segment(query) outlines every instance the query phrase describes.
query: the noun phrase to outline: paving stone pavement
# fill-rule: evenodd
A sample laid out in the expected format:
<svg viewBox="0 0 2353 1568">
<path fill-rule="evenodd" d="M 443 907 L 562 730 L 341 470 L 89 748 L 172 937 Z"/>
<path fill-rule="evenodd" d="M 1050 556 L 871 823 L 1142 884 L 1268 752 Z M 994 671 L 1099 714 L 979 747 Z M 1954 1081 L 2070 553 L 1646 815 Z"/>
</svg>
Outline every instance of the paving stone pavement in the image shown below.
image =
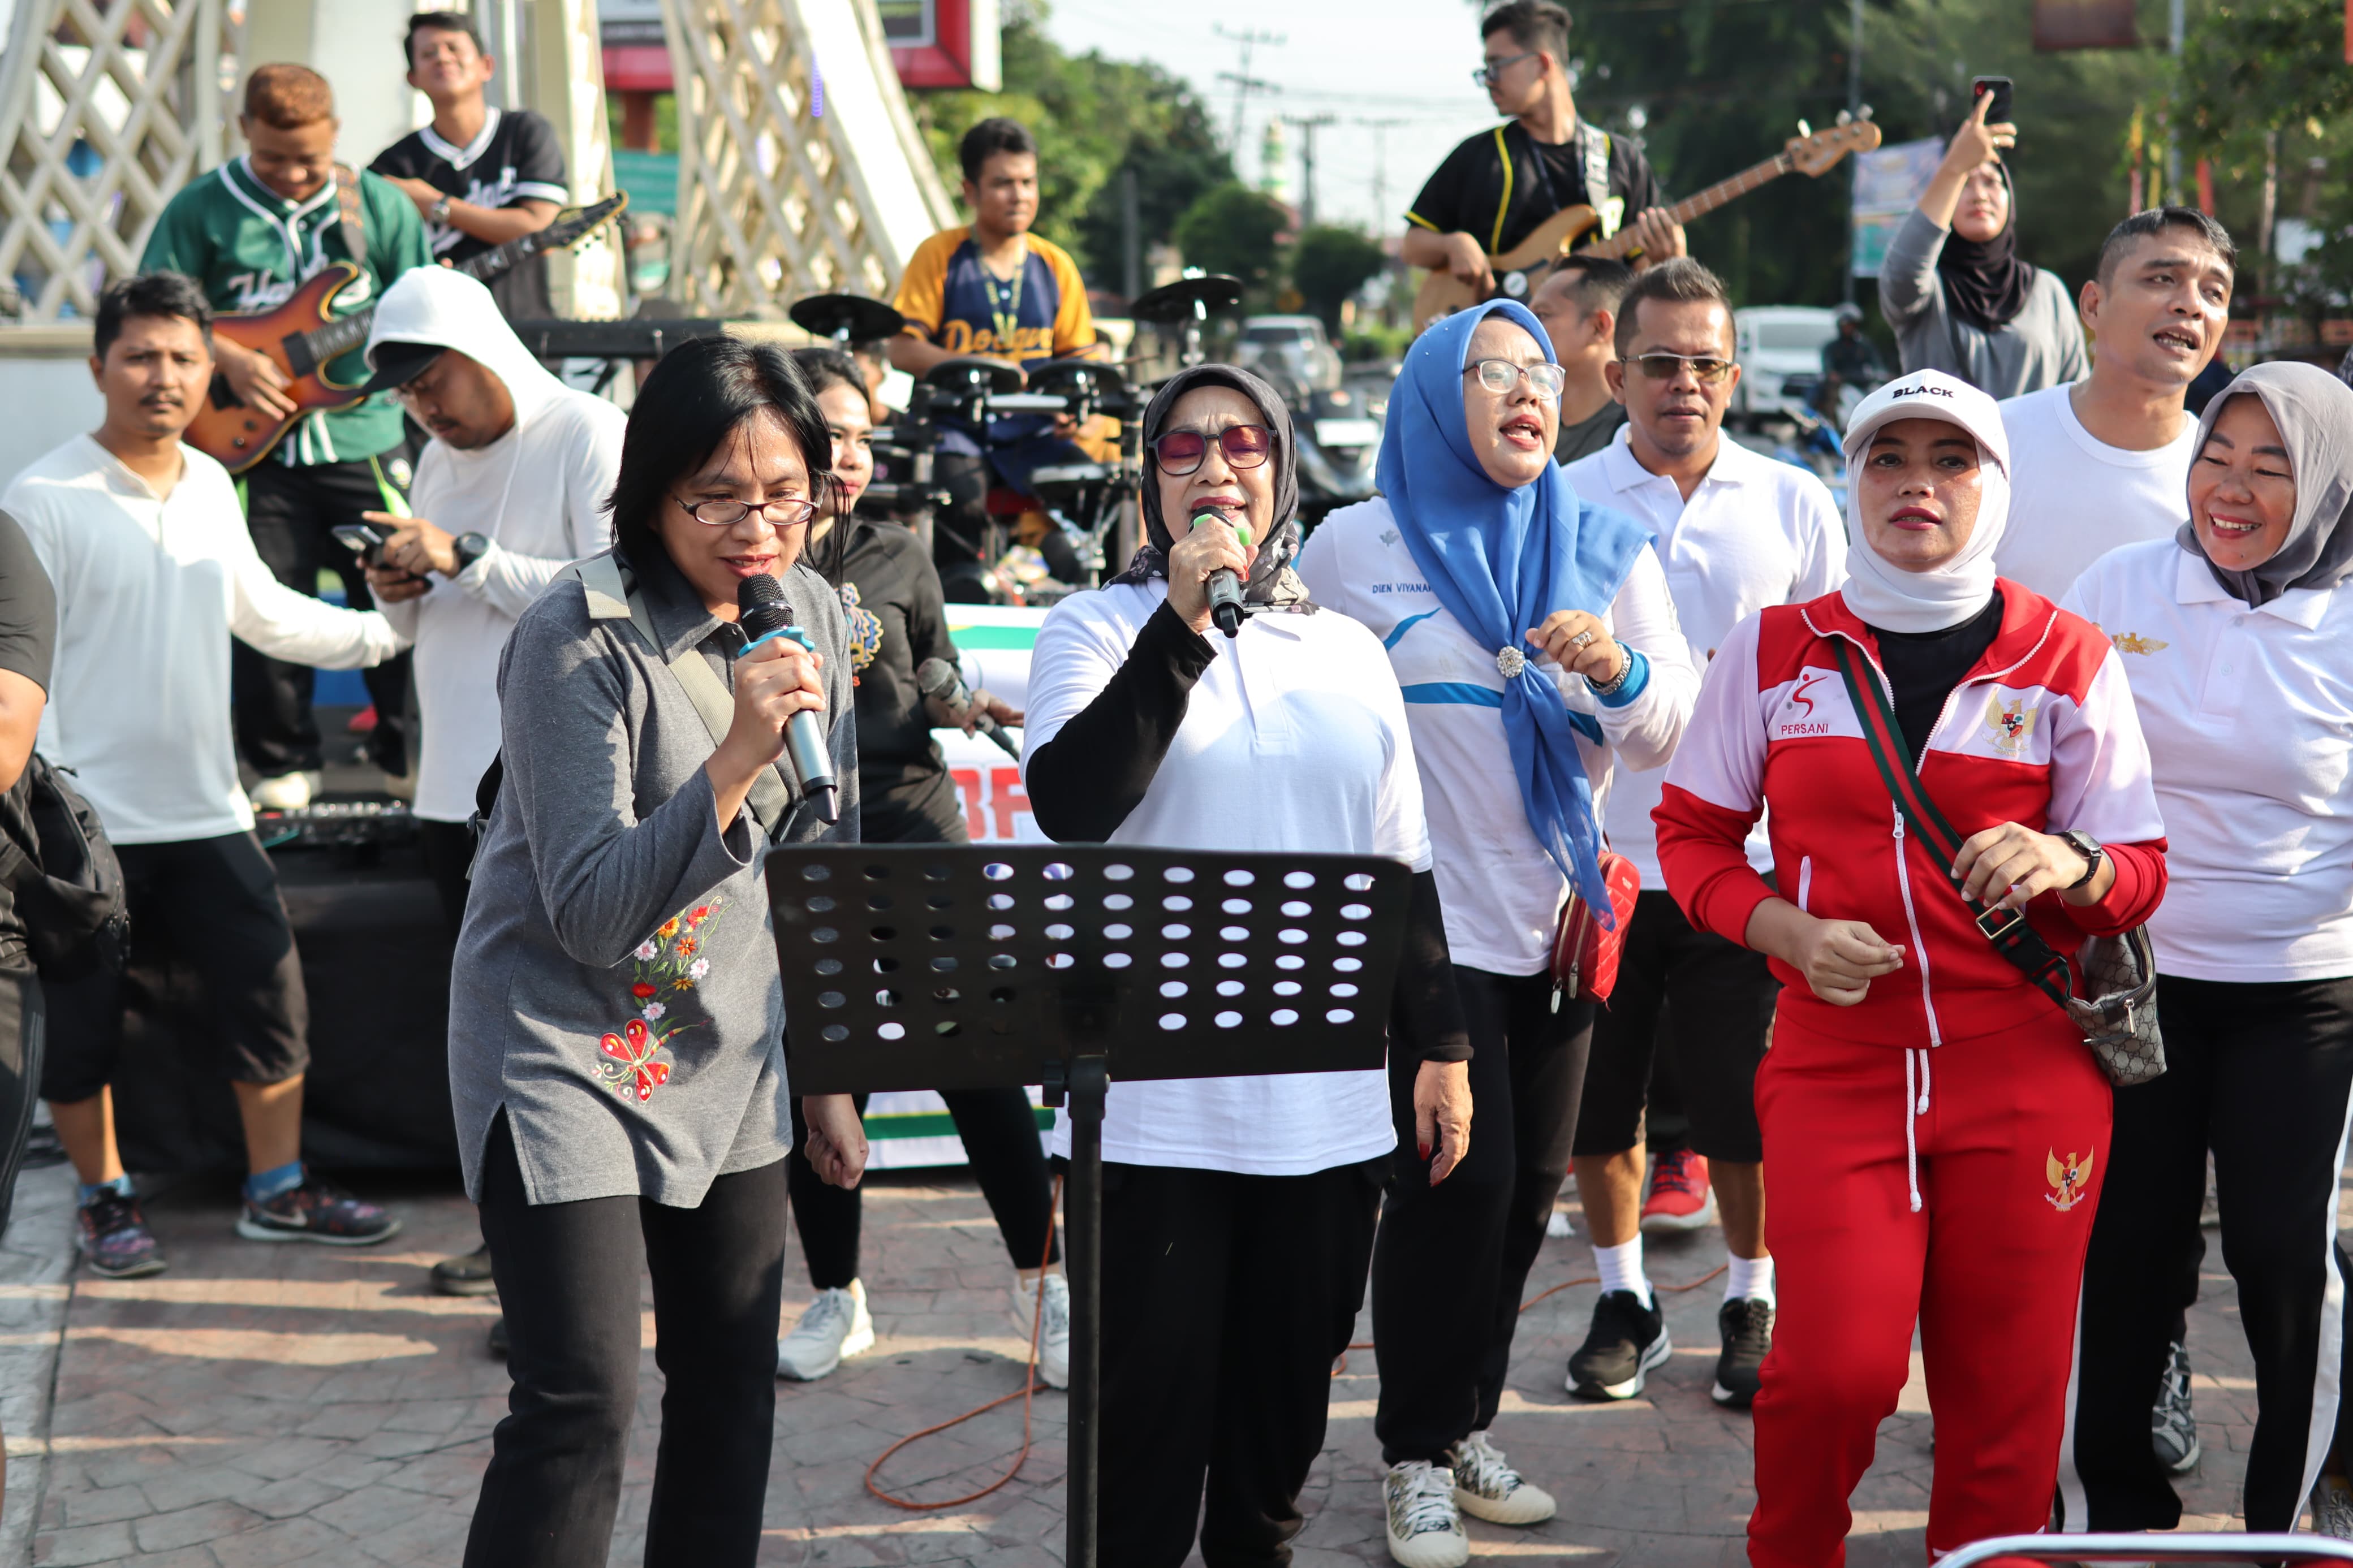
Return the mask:
<svg viewBox="0 0 2353 1568">
<path fill-rule="evenodd" d="M 0 1412 L 14 1465 L 0 1531 L 0 1565 L 131 1563 L 154 1568 L 457 1563 L 507 1378 L 483 1349 L 495 1305 L 431 1295 L 426 1268 L 477 1241 L 471 1207 L 449 1189 L 363 1187 L 393 1202 L 407 1228 L 381 1251 L 251 1244 L 235 1238 L 232 1186 L 184 1183 L 147 1205 L 173 1268 L 149 1280 L 109 1281 L 69 1270 L 70 1183 L 56 1171 L 29 1173 L 0 1258 Z M 1063 1403 L 1057 1394 L 1035 1401 L 1033 1449 L 1018 1479 L 986 1499 L 936 1512 L 903 1513 L 866 1494 L 865 1468 L 890 1442 L 1019 1387 L 1021 1353 L 1006 1310 L 1010 1271 L 985 1205 L 962 1173 L 892 1173 L 871 1179 L 866 1209 L 866 1277 L 881 1343 L 819 1384 L 783 1384 L 761 1563 L 838 1567 L 926 1563 L 1002 1568 L 1060 1563 Z M 1588 1284 L 1553 1294 L 1525 1313 L 1497 1438 L 1523 1470 L 1560 1497 L 1560 1517 L 1531 1531 L 1471 1524 L 1474 1556 L 1650 1568 L 1739 1565 L 1750 1494 L 1750 1422 L 1710 1403 L 1718 1288 L 1711 1284 L 1667 1297 L 1677 1352 L 1641 1400 L 1599 1407 L 1566 1396 L 1558 1370 L 1582 1335 L 1594 1293 Z M 1309 1486 L 1299 1568 L 1383 1563 L 1372 1355 L 1359 1351 L 1335 1382 L 1330 1441 Z M 2186 1488 L 2198 1523 L 2233 1523 L 2240 1459 L 2252 1431 L 2253 1382 L 2230 1283 L 2212 1258 L 2190 1333 L 2206 1461 Z M 1925 1393 L 1915 1373 L 1855 1500 L 1854 1568 L 1918 1565 L 1931 1462 Z M 1018 1400 L 894 1458 L 886 1481 L 922 1499 L 955 1499 L 1001 1474 L 1022 1442 Z M 649 1298 L 640 1398 L 611 1563 L 640 1562 L 659 1404 Z M 1662 1287 L 1697 1279 L 1722 1258 L 1720 1231 L 1653 1243 L 1651 1273 Z M 1588 1271 L 1583 1239 L 1547 1243 L 1532 1282 L 1539 1289 Z M 807 1300 L 797 1248 L 787 1266 L 787 1321 Z"/>
</svg>

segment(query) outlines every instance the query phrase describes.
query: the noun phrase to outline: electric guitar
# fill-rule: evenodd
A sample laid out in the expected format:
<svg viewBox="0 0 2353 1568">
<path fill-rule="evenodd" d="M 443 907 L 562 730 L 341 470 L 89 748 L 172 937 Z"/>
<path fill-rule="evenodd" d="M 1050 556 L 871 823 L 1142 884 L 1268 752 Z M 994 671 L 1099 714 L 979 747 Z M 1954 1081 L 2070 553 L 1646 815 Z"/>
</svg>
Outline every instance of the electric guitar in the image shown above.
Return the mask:
<svg viewBox="0 0 2353 1568">
<path fill-rule="evenodd" d="M 1557 212 L 1514 248 L 1491 259 L 1495 289 L 1486 296 L 1443 269 L 1427 273 L 1415 300 L 1414 321 L 1417 332 L 1441 317 L 1498 296 L 1525 302 L 1559 258 L 1574 251 L 1621 259 L 1634 247 L 1630 228 L 1592 244 L 1584 243 L 1601 224 L 1595 207 L 1580 204 Z M 1818 178 L 1850 153 L 1875 150 L 1882 142 L 1880 129 L 1867 118 L 1850 121 L 1841 113 L 1841 123 L 1816 133 L 1800 123 L 1800 135 L 1790 139 L 1780 153 L 1666 209 L 1677 224 L 1686 223 L 1782 176 L 1800 173 Z"/>
<path fill-rule="evenodd" d="M 209 400 L 182 437 L 236 473 L 250 468 L 269 453 L 297 420 L 315 411 L 348 406 L 361 399 L 357 389 L 325 378 L 326 364 L 366 342 L 375 306 L 346 315 L 330 315 L 332 300 L 363 272 L 354 263 L 339 260 L 304 281 L 288 300 L 268 311 L 216 316 L 215 334 L 272 359 L 288 379 L 284 394 L 295 405 L 294 413 L 280 418 L 244 404 L 231 390 L 225 375 L 215 375 Z M 512 240 L 455 267 L 458 270 L 485 282 L 538 254 L 571 245 L 622 212 L 628 198 L 621 192 L 586 207 L 565 208 L 544 228 Z"/>
</svg>

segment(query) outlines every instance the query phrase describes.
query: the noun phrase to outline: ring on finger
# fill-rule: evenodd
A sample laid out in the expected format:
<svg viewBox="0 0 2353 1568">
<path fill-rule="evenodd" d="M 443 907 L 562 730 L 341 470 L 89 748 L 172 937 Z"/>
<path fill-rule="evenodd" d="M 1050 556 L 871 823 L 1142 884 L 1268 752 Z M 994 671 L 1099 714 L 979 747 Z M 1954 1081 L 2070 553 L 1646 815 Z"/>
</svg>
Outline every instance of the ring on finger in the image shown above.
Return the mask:
<svg viewBox="0 0 2353 1568">
<path fill-rule="evenodd" d="M 1574 635 L 1570 639 L 1571 646 L 1581 648 L 1589 645 L 1594 641 L 1596 634 L 1588 629 Z"/>
</svg>

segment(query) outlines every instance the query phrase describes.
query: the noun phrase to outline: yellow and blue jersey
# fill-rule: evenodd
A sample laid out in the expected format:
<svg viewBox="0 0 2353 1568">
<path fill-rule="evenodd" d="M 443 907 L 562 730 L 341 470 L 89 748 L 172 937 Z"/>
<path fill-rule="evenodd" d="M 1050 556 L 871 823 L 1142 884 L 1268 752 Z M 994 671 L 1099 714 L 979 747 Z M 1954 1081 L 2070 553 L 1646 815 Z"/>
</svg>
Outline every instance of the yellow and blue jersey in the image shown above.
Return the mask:
<svg viewBox="0 0 2353 1568">
<path fill-rule="evenodd" d="M 892 304 L 907 320 L 905 331 L 951 353 L 1004 359 L 1024 366 L 1080 353 L 1097 341 L 1083 279 L 1067 251 L 1034 235 L 1025 235 L 1026 249 L 1020 272 L 1013 281 L 997 280 L 983 265 L 967 226 L 941 231 L 923 242 L 909 263 Z"/>
</svg>

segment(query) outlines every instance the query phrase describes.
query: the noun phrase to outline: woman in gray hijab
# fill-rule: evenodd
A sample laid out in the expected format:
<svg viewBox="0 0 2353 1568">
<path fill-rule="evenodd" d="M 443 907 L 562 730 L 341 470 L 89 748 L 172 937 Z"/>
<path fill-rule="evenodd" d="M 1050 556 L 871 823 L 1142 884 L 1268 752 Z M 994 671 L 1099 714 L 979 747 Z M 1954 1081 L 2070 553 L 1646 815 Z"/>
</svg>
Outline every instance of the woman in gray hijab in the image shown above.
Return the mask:
<svg viewBox="0 0 2353 1568">
<path fill-rule="evenodd" d="M 2353 1111 L 2353 391 L 2319 367 L 2280 362 L 2242 374 L 2205 408 L 2188 485 L 2189 520 L 2177 539 L 2129 545 L 2101 558 L 2075 583 L 2067 605 L 2097 623 L 2121 652 L 2131 691 L 2094 682 L 2069 698 L 2084 707 L 2136 701 L 2168 833 L 2171 888 L 2151 923 L 2168 1070 L 2156 1081 L 2116 1091 L 2112 1160 L 2087 1254 L 2072 1447 L 2060 1473 L 2063 1527 L 2096 1531 L 2171 1529 L 2181 1507 L 2151 1447 L 2149 1408 L 2181 1347 L 2168 1343 L 2182 1304 L 2175 1281 L 2197 1267 L 2207 1151 L 2215 1160 L 2223 1250 L 2256 1368 L 2257 1417 L 2243 1480 L 2248 1531 L 2291 1531 L 2308 1498 L 2317 1532 L 2353 1538 L 2353 1502 L 2339 1426 L 2345 1384 L 2347 1255 L 2337 1243 L 2338 1186 Z"/>
<path fill-rule="evenodd" d="M 1117 580 L 1057 604 L 1038 634 L 1029 682 L 1023 778 L 1037 825 L 1053 841 L 1390 857 L 1412 869 L 1413 901 L 1391 1004 L 1392 1048 L 1418 1059 L 1418 1131 L 1432 1183 L 1450 1173 L 1469 1144 L 1468 1038 L 1452 980 L 1404 700 L 1377 638 L 1356 619 L 1314 610 L 1288 563 L 1298 543 L 1291 418 L 1271 388 L 1245 372 L 1220 364 L 1184 372 L 1146 409 L 1144 510 L 1150 543 Z M 1324 1440 L 1332 1362 L 1345 1349 L 1364 1296 L 1379 1194 L 1397 1145 L 1386 1072 L 1374 1070 L 1112 1084 L 1103 1123 L 1101 1558 L 1124 1568 L 1180 1568 L 1198 1537 L 1211 1564 L 1282 1563 L 1303 1521 L 1296 1501 Z M 1266 899 L 1229 886 L 1219 899 L 1234 948 L 1206 973 L 1155 966 L 1156 990 L 1172 1015 L 1220 1007 L 1285 1024 L 1285 998 L 1357 995 L 1345 957 L 1322 971 L 1280 951 Z M 1215 628 L 1207 580 L 1220 569 L 1238 574 L 1249 613 L 1231 634 Z M 1068 1153 L 1068 1121 L 1058 1118 L 1053 1150 Z"/>
</svg>

